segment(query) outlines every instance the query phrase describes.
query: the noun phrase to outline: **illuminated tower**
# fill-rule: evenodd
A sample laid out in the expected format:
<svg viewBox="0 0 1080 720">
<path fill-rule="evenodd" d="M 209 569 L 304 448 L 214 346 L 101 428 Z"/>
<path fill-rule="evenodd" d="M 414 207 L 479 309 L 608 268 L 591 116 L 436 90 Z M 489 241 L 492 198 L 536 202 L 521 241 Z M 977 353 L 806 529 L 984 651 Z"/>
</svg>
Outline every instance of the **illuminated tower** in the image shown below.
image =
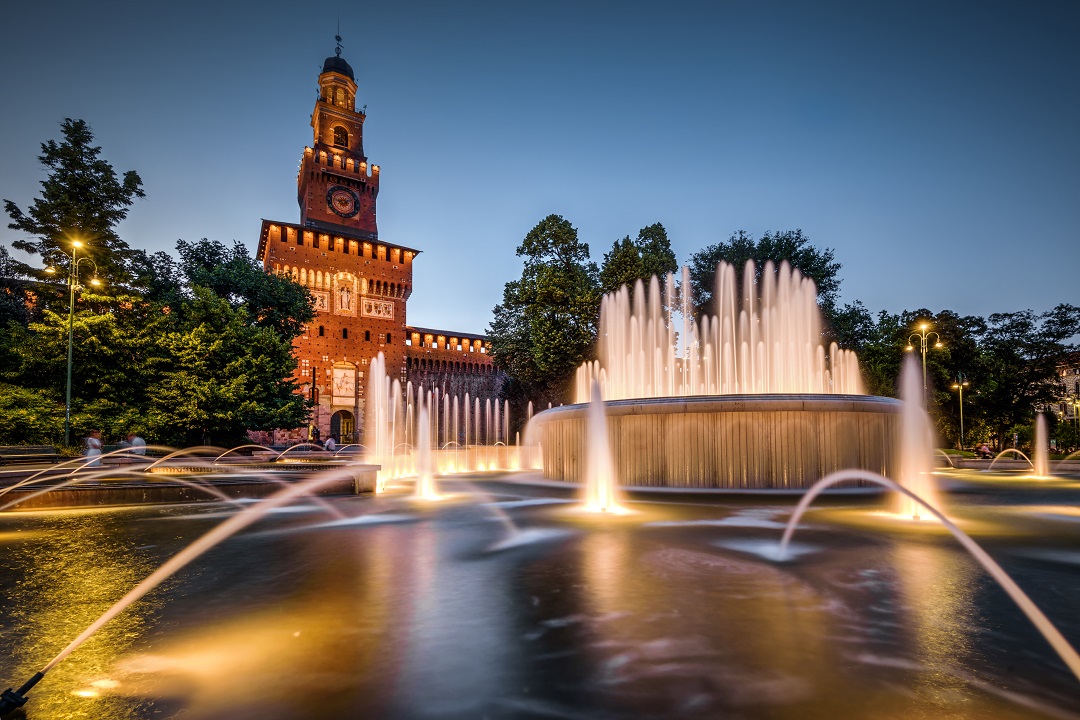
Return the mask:
<svg viewBox="0 0 1080 720">
<path fill-rule="evenodd" d="M 345 231 L 354 237 L 377 240 L 376 203 L 379 186 L 379 166 L 369 166 L 363 148 L 363 124 L 367 115 L 356 107 L 357 85 L 353 69 L 341 56 L 340 36 L 334 55 L 326 59 L 318 80 L 319 94 L 311 119 L 313 131 L 313 145 L 305 148 L 298 179 L 298 200 L 301 211 L 301 224 L 310 228 L 332 232 Z"/>
</svg>

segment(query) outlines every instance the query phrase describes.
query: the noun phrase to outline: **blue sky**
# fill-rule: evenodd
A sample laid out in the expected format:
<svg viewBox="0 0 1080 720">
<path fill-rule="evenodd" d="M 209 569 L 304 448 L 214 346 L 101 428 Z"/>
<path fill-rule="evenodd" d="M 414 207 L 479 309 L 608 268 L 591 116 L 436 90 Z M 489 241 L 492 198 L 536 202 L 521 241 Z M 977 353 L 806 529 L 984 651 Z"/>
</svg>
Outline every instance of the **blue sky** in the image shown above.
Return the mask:
<svg viewBox="0 0 1080 720">
<path fill-rule="evenodd" d="M 119 2 L 63 3 L 44 1 L 5 8 L 1 32 L 0 196 L 29 206 L 43 177 L 36 159 L 40 142 L 58 136 L 62 117 L 85 118 L 117 171 L 136 169 L 149 196 L 134 206 L 121 234 L 137 248 L 172 250 L 177 239 L 239 240 L 254 250 L 261 218 L 296 221 L 295 178 L 323 59 L 331 53 L 339 13 L 346 58 L 358 72 L 360 103 L 368 105 L 364 150 L 382 168 L 378 228 L 383 239 L 420 249 L 408 319 L 413 324 L 476 332 L 485 329 L 505 283 L 521 272 L 514 250 L 528 230 L 550 212 L 570 219 L 598 262 L 614 240 L 659 220 L 666 226 L 680 260 L 741 228 L 754 233 L 798 227 L 842 262 L 842 300 L 861 299 L 871 310 L 927 307 L 980 315 L 1080 301 L 1080 4 L 1072 2 L 569 2 Z M 0 241 L 8 245 L 18 234 L 3 227 Z"/>
</svg>

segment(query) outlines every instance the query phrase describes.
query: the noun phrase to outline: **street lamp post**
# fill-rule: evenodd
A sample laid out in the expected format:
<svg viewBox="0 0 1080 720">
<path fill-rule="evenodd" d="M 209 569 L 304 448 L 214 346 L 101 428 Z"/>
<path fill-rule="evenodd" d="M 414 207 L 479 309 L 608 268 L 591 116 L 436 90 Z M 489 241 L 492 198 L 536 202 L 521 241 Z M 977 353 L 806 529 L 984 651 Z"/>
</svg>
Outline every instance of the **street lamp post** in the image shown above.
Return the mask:
<svg viewBox="0 0 1080 720">
<path fill-rule="evenodd" d="M 68 339 L 66 387 L 64 445 L 70 445 L 70 425 L 73 355 L 73 326 L 75 293 L 79 288 L 79 267 L 84 262 L 91 264 L 94 268 L 95 276 L 89 281 L 91 285 L 98 286 L 101 282 L 96 278 L 97 267 L 95 262 L 87 256 L 77 257 L 78 249 L 82 247 L 82 242 L 75 240 L 72 244 L 72 251 L 68 274 L 69 296 Z M 49 273 L 55 273 L 55 268 L 48 267 L 44 270 Z"/>
<path fill-rule="evenodd" d="M 956 378 L 956 382 L 951 387 L 959 391 L 960 426 L 960 449 L 963 450 L 964 446 L 963 402 L 963 390 L 969 383 L 964 373 L 959 371 Z"/>
<path fill-rule="evenodd" d="M 928 346 L 928 339 L 931 335 L 937 338 L 933 347 L 939 349 L 943 347 L 938 333 L 934 331 L 930 331 L 928 322 L 921 323 L 917 332 L 910 335 L 905 350 L 910 352 L 914 350 L 913 340 L 919 337 L 921 350 L 924 397 L 927 389 L 927 368 L 926 361 Z"/>
</svg>

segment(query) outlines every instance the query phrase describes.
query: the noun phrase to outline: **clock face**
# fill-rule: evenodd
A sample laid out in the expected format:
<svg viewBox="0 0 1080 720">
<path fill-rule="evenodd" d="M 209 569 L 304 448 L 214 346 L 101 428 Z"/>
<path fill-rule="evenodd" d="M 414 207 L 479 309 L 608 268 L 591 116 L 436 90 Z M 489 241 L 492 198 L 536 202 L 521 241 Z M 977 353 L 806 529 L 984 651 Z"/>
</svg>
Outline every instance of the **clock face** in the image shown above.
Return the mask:
<svg viewBox="0 0 1080 720">
<path fill-rule="evenodd" d="M 344 218 L 349 218 L 354 216 L 358 213 L 360 204 L 359 199 L 355 193 L 349 189 L 341 186 L 332 186 L 327 193 L 327 204 L 334 213 Z"/>
</svg>

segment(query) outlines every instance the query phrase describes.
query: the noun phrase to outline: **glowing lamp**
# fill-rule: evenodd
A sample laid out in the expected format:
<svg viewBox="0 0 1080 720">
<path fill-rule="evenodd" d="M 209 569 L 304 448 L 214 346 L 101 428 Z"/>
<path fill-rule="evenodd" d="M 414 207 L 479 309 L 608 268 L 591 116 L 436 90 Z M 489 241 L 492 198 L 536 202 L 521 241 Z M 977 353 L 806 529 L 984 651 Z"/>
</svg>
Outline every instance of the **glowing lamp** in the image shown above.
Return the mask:
<svg viewBox="0 0 1080 720">
<path fill-rule="evenodd" d="M 54 267 L 49 266 L 49 267 L 44 268 L 44 272 L 45 272 L 49 274 L 55 274 L 56 270 Z"/>
<path fill-rule="evenodd" d="M 913 351 L 913 346 L 909 344 L 905 347 L 905 351 L 909 351 L 908 352 Z"/>
<path fill-rule="evenodd" d="M 77 241 L 73 241 L 73 247 L 78 248 L 82 247 L 82 243 L 81 242 L 76 240 Z"/>
<path fill-rule="evenodd" d="M 100 280 L 98 278 L 94 277 L 90 279 L 90 284 L 94 286 L 100 286 L 101 284 Z"/>
</svg>

